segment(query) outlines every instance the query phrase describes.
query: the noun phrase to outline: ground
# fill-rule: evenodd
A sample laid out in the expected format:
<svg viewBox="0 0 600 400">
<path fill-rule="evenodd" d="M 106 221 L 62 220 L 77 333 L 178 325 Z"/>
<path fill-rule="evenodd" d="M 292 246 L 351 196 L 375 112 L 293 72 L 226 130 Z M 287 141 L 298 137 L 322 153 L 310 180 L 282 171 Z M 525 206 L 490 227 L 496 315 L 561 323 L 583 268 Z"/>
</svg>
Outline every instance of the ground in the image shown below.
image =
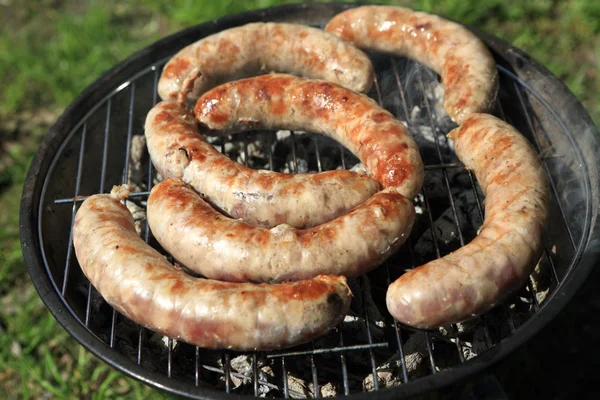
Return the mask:
<svg viewBox="0 0 600 400">
<path fill-rule="evenodd" d="M 107 1 L 42 0 L 25 2 L 0 0 L 0 98 L 0 398 L 162 398 L 157 393 L 111 369 L 82 348 L 58 325 L 39 299 L 28 277 L 19 244 L 18 211 L 23 180 L 31 160 L 44 133 L 77 94 L 109 68 L 132 53 L 170 33 L 215 17 L 244 10 L 284 3 L 276 0 L 258 0 L 242 2 L 226 1 L 153 0 Z M 600 59 L 600 2 L 592 0 L 511 2 L 504 0 L 450 0 L 439 2 L 417 0 L 411 1 L 388 2 L 434 12 L 477 27 L 503 38 L 526 51 L 560 77 L 583 103 L 596 123 L 600 124 L 600 76 L 598 70 Z M 561 316 L 566 324 L 580 322 L 581 306 Z M 510 377 L 510 368 L 500 365 L 497 376 Z"/>
</svg>

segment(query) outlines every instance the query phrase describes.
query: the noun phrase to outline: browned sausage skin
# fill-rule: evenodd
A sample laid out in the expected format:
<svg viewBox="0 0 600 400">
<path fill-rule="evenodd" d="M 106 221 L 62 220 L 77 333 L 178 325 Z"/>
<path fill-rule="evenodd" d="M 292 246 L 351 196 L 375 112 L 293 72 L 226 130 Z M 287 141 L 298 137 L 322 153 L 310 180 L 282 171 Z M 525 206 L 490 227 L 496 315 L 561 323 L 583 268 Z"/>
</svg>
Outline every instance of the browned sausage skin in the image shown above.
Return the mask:
<svg viewBox="0 0 600 400">
<path fill-rule="evenodd" d="M 370 60 L 361 50 L 333 35 L 312 27 L 296 24 L 268 22 L 270 23 L 253 23 L 229 29 L 209 36 L 182 49 L 165 65 L 158 84 L 158 92 L 163 100 L 194 100 L 205 91 L 223 82 L 271 71 L 285 72 L 308 77 L 329 80 L 357 91 L 366 92 L 372 85 L 374 73 Z"/>
<path fill-rule="evenodd" d="M 494 59 L 485 45 L 480 39 L 463 26 L 431 14 L 415 11 L 407 8 L 390 6 L 363 6 L 347 10 L 335 16 L 327 25 L 325 30 L 335 34 L 359 47 L 411 58 L 421 62 L 441 75 L 442 82 L 445 86 L 444 107 L 454 122 L 460 124 L 473 113 L 482 113 L 490 110 L 496 97 L 498 88 L 498 77 Z"/>
<path fill-rule="evenodd" d="M 466 167 L 473 170 L 485 195 L 485 219 L 477 237 L 465 246 L 452 253 L 405 273 L 390 286 L 387 295 L 387 306 L 391 314 L 404 323 L 421 328 L 431 328 L 468 319 L 484 312 L 495 306 L 514 290 L 523 284 L 539 259 L 542 251 L 542 231 L 548 218 L 549 198 L 548 182 L 537 154 L 526 139 L 510 125 L 489 114 L 473 114 L 458 128 L 448 134 L 455 142 L 456 153 Z"/>
<path fill-rule="evenodd" d="M 238 350 L 265 350 L 291 346 L 306 342 L 328 331 L 341 321 L 349 308 L 351 294 L 344 277 L 322 276 L 309 280 L 274 285 L 264 284 L 230 283 L 194 278 L 175 268 L 159 253 L 148 245 L 137 235 L 131 213 L 118 201 L 129 195 L 126 187 L 114 187 L 111 195 L 99 194 L 86 199 L 76 214 L 73 230 L 74 249 L 83 272 L 108 303 L 127 317 L 140 324 L 165 335 L 205 348 L 226 348 Z"/>
<path fill-rule="evenodd" d="M 310 229 L 297 230 L 288 225 L 280 225 L 271 229 L 252 226 L 243 221 L 230 219 L 216 211 L 192 189 L 179 180 L 167 179 L 153 188 L 148 199 L 147 211 L 148 221 L 154 236 L 162 246 L 186 267 L 209 278 L 230 281 L 280 282 L 287 280 L 306 279 L 322 274 L 357 276 L 374 268 L 396 251 L 407 238 L 411 230 L 414 218 L 414 209 L 411 202 L 391 189 L 386 189 L 374 195 L 362 205 L 334 220 Z"/>
<path fill-rule="evenodd" d="M 381 188 L 378 182 L 363 175 L 344 170 L 340 170 L 309 174 L 286 174 L 263 170 L 254 170 L 244 166 L 219 153 L 201 136 L 195 118 L 178 102 L 165 101 L 158 104 L 147 115 L 145 129 L 148 149 L 153 164 L 164 178 L 172 177 L 181 179 L 203 194 L 206 200 L 234 218 L 239 218 L 258 226 L 272 227 L 285 223 L 297 228 L 308 228 L 334 219 L 361 204 Z"/>
<path fill-rule="evenodd" d="M 305 130 L 328 135 L 344 145 L 363 162 L 369 175 L 382 184 L 383 188 L 392 188 L 411 200 L 421 188 L 423 181 L 424 169 L 418 148 L 407 128 L 390 113 L 378 106 L 373 99 L 330 82 L 300 78 L 289 75 L 274 73 L 257 77 L 244 79 L 224 84 L 206 93 L 197 100 L 194 112 L 200 123 L 221 133 L 236 132 L 255 128 Z"/>
</svg>

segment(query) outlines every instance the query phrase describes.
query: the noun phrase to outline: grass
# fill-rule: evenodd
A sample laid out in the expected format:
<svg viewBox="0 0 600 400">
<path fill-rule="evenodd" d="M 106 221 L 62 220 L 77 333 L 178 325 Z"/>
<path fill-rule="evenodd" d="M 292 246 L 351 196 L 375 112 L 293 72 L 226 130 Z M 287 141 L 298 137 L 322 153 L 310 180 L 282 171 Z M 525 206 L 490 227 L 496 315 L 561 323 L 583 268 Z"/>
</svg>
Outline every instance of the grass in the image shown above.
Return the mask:
<svg viewBox="0 0 600 400">
<path fill-rule="evenodd" d="M 163 398 L 159 394 L 111 369 L 82 348 L 58 325 L 39 299 L 29 280 L 22 258 L 18 236 L 18 212 L 22 185 L 28 166 L 45 131 L 76 95 L 106 70 L 135 51 L 172 32 L 222 15 L 291 1 L 262 0 L 240 1 L 145 0 L 109 1 L 42 0 L 22 3 L 8 0 L 0 4 L 0 78 L 0 398 L 119 398 L 130 399 Z M 507 40 L 529 53 L 562 79 L 586 106 L 596 123 L 600 124 L 599 77 L 600 52 L 600 2 L 592 0 L 511 2 L 504 0 L 448 0 L 443 2 L 417 0 L 392 2 L 440 14 L 478 27 Z"/>
</svg>

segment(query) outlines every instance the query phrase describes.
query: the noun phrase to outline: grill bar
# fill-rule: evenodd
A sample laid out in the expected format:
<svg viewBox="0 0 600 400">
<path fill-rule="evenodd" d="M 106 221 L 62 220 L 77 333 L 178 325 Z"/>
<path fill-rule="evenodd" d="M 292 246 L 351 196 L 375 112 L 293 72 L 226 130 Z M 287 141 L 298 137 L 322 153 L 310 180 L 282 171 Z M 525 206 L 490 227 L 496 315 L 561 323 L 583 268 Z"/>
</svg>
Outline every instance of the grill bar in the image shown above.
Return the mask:
<svg viewBox="0 0 600 400">
<path fill-rule="evenodd" d="M 447 164 L 440 164 L 426 165 L 424 170 L 441 170 L 451 168 L 460 168 L 465 169 L 463 165 L 454 163 Z M 72 198 L 63 198 L 57 199 L 52 202 L 55 204 L 61 204 L 80 203 L 86 200 L 89 196 L 77 196 Z M 136 192 L 134 191 L 129 194 L 128 198 L 135 198 L 140 197 L 142 198 L 149 195 L 151 193 L 148 191 L 142 191 Z M 321 169 L 319 172 L 323 171 Z"/>
<path fill-rule="evenodd" d="M 284 396 L 284 398 L 288 399 L 289 397 L 288 377 L 287 370 L 285 364 L 285 357 L 281 357 L 281 364 L 283 380 Z"/>
<path fill-rule="evenodd" d="M 135 90 L 136 84 L 133 80 L 130 86 L 130 100 L 128 113 L 127 134 L 126 150 L 125 152 L 124 161 L 123 184 L 126 184 L 128 181 L 129 169 L 129 165 L 131 146 L 133 116 L 135 100 Z"/>
<path fill-rule="evenodd" d="M 365 301 L 365 297 L 367 292 L 369 288 L 366 285 L 367 279 L 364 275 L 360 280 L 361 284 L 362 298 L 362 307 L 364 311 L 364 315 L 365 325 L 367 336 L 367 340 L 370 345 L 373 343 L 371 332 L 370 323 L 366 305 Z M 377 371 L 376 362 L 374 356 L 373 349 L 369 348 L 369 355 L 371 366 L 372 373 L 373 377 L 373 382 L 374 390 L 377 391 L 379 390 L 379 386 L 377 376 Z"/>
<path fill-rule="evenodd" d="M 513 82 L 513 86 L 519 100 L 520 105 L 530 131 L 534 139 L 534 143 L 539 153 L 541 153 L 543 149 L 541 148 L 537 131 L 534 127 L 527 107 L 525 103 L 521 88 L 517 84 L 516 82 Z M 567 215 L 560 201 L 557 201 L 565 228 L 569 238 L 570 243 L 573 249 L 577 248 L 573 235 L 567 221 Z M 543 163 L 555 199 L 559 199 L 560 197 L 551 173 L 545 159 Z"/>
<path fill-rule="evenodd" d="M 67 249 L 66 264 L 65 262 L 64 274 L 61 292 L 62 296 L 65 296 L 72 257 L 73 247 L 73 224 L 77 208 L 76 204 L 73 204 L 71 218 L 71 225 L 69 233 L 69 244 Z M 82 129 L 80 149 L 79 151 L 78 160 L 77 172 L 75 186 L 75 198 L 79 195 L 80 186 L 83 162 L 84 157 L 83 156 L 86 139 L 87 126 L 85 123 Z"/>
<path fill-rule="evenodd" d="M 101 169 L 101 175 L 99 193 L 104 193 L 104 189 L 106 170 L 107 161 L 108 153 L 108 144 L 110 133 L 110 125 L 111 117 L 112 101 L 110 97 L 106 104 L 106 108 L 105 129 L 104 134 L 103 153 Z"/>
<path fill-rule="evenodd" d="M 345 355 L 342 352 L 340 355 L 340 360 L 342 371 L 344 394 L 347 395 L 349 394 L 349 385 L 348 374 Z M 341 327 L 337 328 L 339 329 L 340 343 L 343 348 L 344 345 L 343 336 Z"/>
<path fill-rule="evenodd" d="M 437 258 L 441 257 L 440 249 L 436 237 L 433 218 L 425 185 L 423 185 L 421 192 L 424 198 L 429 221 L 431 234 Z M 432 341 L 429 333 L 426 331 L 425 336 L 428 352 L 428 356 L 431 368 L 432 374 L 436 374 L 436 367 L 432 349 Z M 405 98 L 405 94 L 398 76 L 397 83 L 397 89 L 401 96 L 404 109 L 404 113 L 407 118 L 406 123 L 410 130 L 410 119 L 407 117 L 410 115 Z M 415 256 L 411 245 L 409 249 L 411 260 L 412 269 L 416 267 Z M 436 145 L 438 145 L 438 155 L 439 153 L 439 146 L 437 142 L 437 138 L 435 135 L 435 129 L 433 129 L 432 133 L 436 139 Z M 439 160 L 441 165 L 445 164 L 440 154 Z M 392 65 L 396 64 L 392 59 Z M 379 98 L 381 102 L 381 96 L 379 93 Z M 446 172 L 442 167 L 442 171 Z"/>
<path fill-rule="evenodd" d="M 195 350 L 194 359 L 195 363 L 194 367 L 194 383 L 197 388 L 199 385 L 200 366 L 199 361 L 200 356 L 199 352 L 199 347 L 195 345 Z M 226 379 L 226 388 L 228 391 L 229 387 L 229 379 Z M 227 374 L 224 375 L 227 377 Z"/>
<path fill-rule="evenodd" d="M 291 131 L 291 139 L 292 159 L 292 168 L 289 169 L 291 169 L 293 173 L 298 173 L 298 163 L 297 159 L 296 140 L 296 136 L 294 132 L 295 131 Z"/>
<path fill-rule="evenodd" d="M 258 387 L 259 382 L 259 378 L 257 370 L 257 357 L 255 352 L 252 356 L 252 378 L 254 389 L 254 394 L 256 398 L 259 394 Z"/>
<path fill-rule="evenodd" d="M 363 350 L 368 350 L 378 348 L 387 348 L 389 343 L 371 343 L 373 344 L 353 345 L 336 347 L 321 349 L 315 349 L 303 351 L 286 352 L 282 353 L 268 354 L 266 356 L 267 359 L 273 358 L 288 357 L 299 356 L 314 355 L 332 353 L 341 352 L 341 353 L 345 352 Z"/>
<path fill-rule="evenodd" d="M 313 396 L 314 398 L 318 398 L 320 397 L 318 380 L 317 369 L 315 362 L 314 355 L 311 355 L 310 358 L 311 369 L 312 375 L 313 392 Z M 313 350 L 314 348 L 314 341 L 313 343 Z"/>
<path fill-rule="evenodd" d="M 465 246 L 465 243 L 453 196 L 452 195 L 451 187 L 446 170 L 442 167 L 442 172 L 453 216 L 461 246 Z M 425 95 L 424 97 L 424 103 L 435 144 L 436 145 L 436 149 L 440 164 L 444 164 L 444 158 L 442 154 L 438 136 L 436 133 L 437 132 L 437 128 L 434 122 L 429 101 Z M 423 73 L 421 68 L 419 68 L 418 79 L 422 93 L 425 93 L 425 89 L 422 77 Z"/>
</svg>

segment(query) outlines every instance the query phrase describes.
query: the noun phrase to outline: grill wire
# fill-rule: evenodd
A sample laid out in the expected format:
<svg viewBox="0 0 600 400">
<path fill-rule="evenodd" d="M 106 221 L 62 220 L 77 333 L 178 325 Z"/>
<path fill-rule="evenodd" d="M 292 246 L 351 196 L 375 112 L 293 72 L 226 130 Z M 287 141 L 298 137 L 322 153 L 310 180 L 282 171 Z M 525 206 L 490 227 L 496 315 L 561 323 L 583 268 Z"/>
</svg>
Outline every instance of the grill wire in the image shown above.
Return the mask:
<svg viewBox="0 0 600 400">
<path fill-rule="evenodd" d="M 399 366 L 394 372 L 402 384 L 421 379 L 410 376 L 405 349 L 408 338 L 423 331 L 428 354 L 424 355 L 425 369 L 420 376 L 432 375 L 465 362 L 469 351 L 473 351 L 472 331 L 463 332 L 455 325 L 446 329 L 424 331 L 405 326 L 385 314 L 385 320 L 390 322 L 383 335 L 373 335 L 375 321 L 371 321 L 366 302 L 369 294 L 373 296 L 380 312 L 385 313 L 385 305 L 381 300 L 382 291 L 406 269 L 420 265 L 412 235 L 399 253 L 374 272 L 356 279 L 353 309 L 364 322 L 365 343 L 356 343 L 339 327 L 320 340 L 291 349 L 273 352 L 241 353 L 230 351 L 209 351 L 168 339 L 164 345 L 151 331 L 129 321 L 106 304 L 83 275 L 73 253 L 72 224 L 77 208 L 88 195 L 107 192 L 113 184 L 127 183 L 129 179 L 133 136 L 143 134 L 143 120 L 152 105 L 157 103 L 157 82 L 164 62 L 160 62 L 140 72 L 122 84 L 91 110 L 71 133 L 56 155 L 51 171 L 46 177 L 42 194 L 39 228 L 43 257 L 51 279 L 69 311 L 102 342 L 150 371 L 158 371 L 178 381 L 178 385 L 210 386 L 219 379 L 218 387 L 228 393 L 234 391 L 233 379 L 245 381 L 241 393 L 259 395 L 268 390 L 268 397 L 321 397 L 323 387 L 332 381 L 339 395 L 347 395 L 365 390 L 383 390 L 378 368 L 390 360 L 399 360 Z M 548 291 L 541 299 L 546 301 L 560 284 L 570 260 L 577 251 L 578 232 L 572 232 L 559 199 L 559 190 L 553 181 L 551 160 L 561 155 L 547 152 L 551 142 L 545 131 L 546 121 L 539 122 L 534 107 L 544 107 L 518 78 L 502 66 L 498 66 L 501 79 L 501 92 L 496 113 L 518 127 L 543 156 L 544 165 L 549 174 L 554 195 L 553 206 L 559 218 L 553 220 L 552 238 L 547 238 L 540 268 L 549 276 Z M 477 221 L 471 221 L 477 228 L 483 220 L 483 197 L 473 174 L 462 166 L 441 142 L 449 126 L 440 126 L 429 98 L 423 96 L 422 105 L 426 116 L 425 123 L 434 133 L 434 153 L 427 154 L 426 171 L 426 182 L 435 174 L 440 174 L 460 246 L 467 244 L 473 235 L 464 234 L 449 173 L 459 171 L 466 176 L 475 199 Z M 409 89 L 424 92 L 431 72 L 413 62 L 398 58 L 386 57 L 378 60 L 376 83 L 370 95 L 402 121 L 412 121 Z M 488 349 L 514 333 L 540 306 L 534 278 L 505 302 L 473 323 L 483 327 L 483 341 Z M 433 215 L 429 190 L 427 183 L 414 203 L 422 210 L 423 223 L 429 230 L 434 250 L 431 259 L 447 254 L 435 225 L 438 216 Z M 249 165 L 248 147 L 251 138 L 262 138 L 272 143 L 275 132 L 259 132 L 218 139 L 215 146 L 224 153 L 227 142 L 242 139 L 244 164 Z M 66 183 L 61 189 L 53 189 L 62 178 L 56 163 L 76 163 L 74 191 Z M 232 371 L 231 360 L 241 354 L 249 354 L 251 364 L 248 375 Z M 291 133 L 291 172 L 298 172 L 299 133 Z M 324 168 L 322 143 L 312 135 L 318 172 Z M 353 370 L 351 358 L 367 354 L 368 372 Z M 303 393 L 290 387 L 294 373 L 312 386 Z M 157 173 L 147 158 L 147 179 L 139 185 L 151 188 Z M 69 226 L 68 232 L 43 221 L 52 213 Z M 142 206 L 149 191 L 132 192 L 128 200 Z M 392 83 L 395 92 L 393 105 L 386 101 L 390 96 L 381 86 L 383 79 Z M 339 167 L 346 168 L 352 156 L 340 145 Z M 158 248 L 145 221 L 142 231 L 146 242 Z M 268 166 L 274 170 L 276 162 L 271 146 L 267 145 Z M 511 99 L 508 107 L 517 110 L 518 119 L 511 119 L 505 111 L 508 103 L 502 99 Z M 51 241 L 49 234 L 62 236 L 58 246 L 43 244 Z M 371 387 L 356 385 L 369 374 L 373 377 Z M 272 378 L 261 372 L 265 365 L 271 366 Z M 418 140 L 421 127 L 412 126 L 408 124 Z M 408 77 L 404 70 L 417 71 Z M 560 253 L 554 246 L 562 242 Z M 93 143 L 103 144 L 100 151 Z"/>
</svg>

